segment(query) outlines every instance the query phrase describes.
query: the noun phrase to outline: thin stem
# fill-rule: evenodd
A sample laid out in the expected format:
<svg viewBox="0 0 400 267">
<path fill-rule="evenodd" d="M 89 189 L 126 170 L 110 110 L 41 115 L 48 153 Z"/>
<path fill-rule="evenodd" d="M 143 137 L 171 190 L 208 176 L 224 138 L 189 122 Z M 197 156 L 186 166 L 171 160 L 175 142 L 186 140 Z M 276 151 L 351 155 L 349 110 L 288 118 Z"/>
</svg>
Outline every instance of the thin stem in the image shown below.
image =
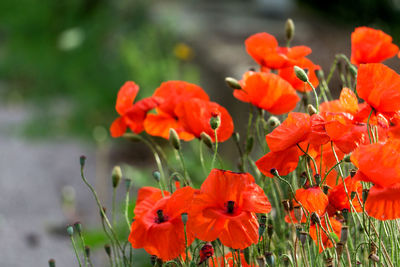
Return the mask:
<svg viewBox="0 0 400 267">
<path fill-rule="evenodd" d="M 315 107 L 318 114 L 319 112 L 319 102 L 318 95 L 315 88 L 309 80 L 307 80 L 307 82 L 312 89 L 313 91 L 316 103 L 316 107 Z"/>
<path fill-rule="evenodd" d="M 214 165 L 216 160 L 218 148 L 218 144 L 217 129 L 214 129 L 214 134 L 215 142 L 214 153 L 211 166 L 212 166 L 212 169 L 214 169 Z"/>
<path fill-rule="evenodd" d="M 79 255 L 77 251 L 76 245 L 74 239 L 72 235 L 70 237 L 73 248 L 77 259 L 80 267 L 82 267 L 82 266 Z"/>
</svg>

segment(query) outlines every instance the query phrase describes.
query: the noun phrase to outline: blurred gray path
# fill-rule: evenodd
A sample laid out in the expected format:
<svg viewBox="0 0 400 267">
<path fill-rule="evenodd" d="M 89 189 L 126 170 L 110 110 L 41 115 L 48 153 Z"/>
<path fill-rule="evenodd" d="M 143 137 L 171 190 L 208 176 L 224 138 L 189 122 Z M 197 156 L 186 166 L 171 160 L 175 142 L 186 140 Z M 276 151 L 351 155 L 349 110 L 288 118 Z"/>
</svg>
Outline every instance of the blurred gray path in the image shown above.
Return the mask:
<svg viewBox="0 0 400 267">
<path fill-rule="evenodd" d="M 18 130 L 18 125 L 29 118 L 30 111 L 19 107 L 7 107 L 3 105 L 0 109 L 0 267 L 39 266 L 48 266 L 47 261 L 51 258 L 55 259 L 58 267 L 67 266 L 77 266 L 69 240 L 65 233 L 65 225 L 81 219 L 79 214 L 93 214 L 92 208 L 94 203 L 87 189 L 80 180 L 79 165 L 79 155 L 84 154 L 88 157 L 87 172 L 94 175 L 94 149 L 75 140 L 67 141 L 50 141 L 42 140 L 38 142 L 25 140 L 12 134 Z M 72 207 L 62 209 L 61 198 L 63 188 L 68 192 L 75 192 L 78 207 L 76 213 Z"/>
</svg>

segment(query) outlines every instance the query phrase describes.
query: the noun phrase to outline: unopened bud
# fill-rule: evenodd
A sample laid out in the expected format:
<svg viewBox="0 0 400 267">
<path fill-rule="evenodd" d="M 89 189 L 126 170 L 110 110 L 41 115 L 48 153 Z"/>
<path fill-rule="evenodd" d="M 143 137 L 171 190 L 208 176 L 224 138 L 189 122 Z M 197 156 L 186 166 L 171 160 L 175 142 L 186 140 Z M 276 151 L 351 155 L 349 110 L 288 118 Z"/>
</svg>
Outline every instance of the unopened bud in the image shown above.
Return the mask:
<svg viewBox="0 0 400 267">
<path fill-rule="evenodd" d="M 348 236 L 349 227 L 347 226 L 342 226 L 341 230 L 340 241 L 341 242 L 345 244 L 347 242 Z"/>
<path fill-rule="evenodd" d="M 81 157 L 80 155 L 80 164 L 82 168 L 84 167 L 86 160 L 86 156 L 82 155 Z"/>
<path fill-rule="evenodd" d="M 112 171 L 112 184 L 113 188 L 116 188 L 119 184 L 120 181 L 122 177 L 122 172 L 120 166 L 115 166 Z"/>
<path fill-rule="evenodd" d="M 308 81 L 308 77 L 305 71 L 301 68 L 297 66 L 294 66 L 294 71 L 298 79 L 299 79 L 304 82 L 307 82 Z"/>
<path fill-rule="evenodd" d="M 48 261 L 49 267 L 56 267 L 55 260 L 54 259 L 51 259 Z"/>
<path fill-rule="evenodd" d="M 212 117 L 210 118 L 210 122 L 209 122 L 212 129 L 214 130 L 218 129 L 221 123 L 221 118 L 219 114 L 212 114 Z"/>
<path fill-rule="evenodd" d="M 246 154 L 248 154 L 252 151 L 254 143 L 254 138 L 253 136 L 249 136 L 246 141 Z"/>
<path fill-rule="evenodd" d="M 66 227 L 68 228 L 66 229 L 67 233 L 69 236 L 73 236 L 74 232 L 73 226 L 70 225 Z"/>
<path fill-rule="evenodd" d="M 154 179 L 158 182 L 160 181 L 161 177 L 161 175 L 159 171 L 153 171 L 152 174 Z"/>
<path fill-rule="evenodd" d="M 105 250 L 107 255 L 110 257 L 111 257 L 111 248 L 109 244 L 106 244 L 104 247 Z"/>
<path fill-rule="evenodd" d="M 301 231 L 299 235 L 300 243 L 301 241 L 302 246 L 304 246 L 307 240 L 308 234 L 307 232 Z"/>
<path fill-rule="evenodd" d="M 207 133 L 203 132 L 200 135 L 200 139 L 202 140 L 205 145 L 211 149 L 213 147 L 212 143 L 212 139 L 211 138 Z"/>
<path fill-rule="evenodd" d="M 293 20 L 289 18 L 286 22 L 285 25 L 285 30 L 286 40 L 289 42 L 293 39 L 295 31 L 295 26 Z"/>
<path fill-rule="evenodd" d="M 300 223 L 301 223 L 302 218 L 303 216 L 303 212 L 301 206 L 295 206 L 294 209 L 294 216 L 297 222 Z"/>
<path fill-rule="evenodd" d="M 307 107 L 307 111 L 310 116 L 315 115 L 313 114 L 317 114 L 317 110 L 316 109 L 312 104 L 308 104 Z"/>
<path fill-rule="evenodd" d="M 282 201 L 282 206 L 283 204 L 284 209 L 286 212 L 290 212 L 290 204 L 289 200 L 286 199 Z"/>
<path fill-rule="evenodd" d="M 186 213 L 182 213 L 181 216 L 182 221 L 185 226 L 188 220 L 188 214 Z"/>
<path fill-rule="evenodd" d="M 275 168 L 271 168 L 270 173 L 274 176 L 278 176 L 279 174 L 278 170 Z"/>
<path fill-rule="evenodd" d="M 230 88 L 235 89 L 242 89 L 242 88 L 237 80 L 231 77 L 227 77 L 226 76 L 225 81 Z"/>
<path fill-rule="evenodd" d="M 371 253 L 368 258 L 372 261 L 378 263 L 380 261 L 378 256 L 374 253 Z"/>
<path fill-rule="evenodd" d="M 268 265 L 269 266 L 274 266 L 275 261 L 274 254 L 273 256 L 272 252 L 266 252 L 265 254 L 265 258 Z"/>
<path fill-rule="evenodd" d="M 132 133 L 124 133 L 122 137 L 129 141 L 134 142 L 139 142 L 141 141 L 141 137 L 139 135 Z"/>
<path fill-rule="evenodd" d="M 272 116 L 267 120 L 267 124 L 271 127 L 274 128 L 280 125 L 281 123 L 279 119 L 279 118 L 276 117 L 276 116 Z"/>
<path fill-rule="evenodd" d="M 126 178 L 124 179 L 125 183 L 125 186 L 127 191 L 129 191 L 131 186 L 132 182 L 131 178 Z"/>
<path fill-rule="evenodd" d="M 176 129 L 170 128 L 169 133 L 169 139 L 170 143 L 176 150 L 180 150 L 181 146 L 180 140 L 178 135 L 176 131 L 174 130 Z"/>
<path fill-rule="evenodd" d="M 313 212 L 311 215 L 311 221 L 316 224 L 319 225 L 321 224 L 321 221 L 319 215 L 317 213 Z"/>
<path fill-rule="evenodd" d="M 76 222 L 74 225 L 75 229 L 79 235 L 80 234 L 82 233 L 82 224 L 80 222 Z"/>
</svg>

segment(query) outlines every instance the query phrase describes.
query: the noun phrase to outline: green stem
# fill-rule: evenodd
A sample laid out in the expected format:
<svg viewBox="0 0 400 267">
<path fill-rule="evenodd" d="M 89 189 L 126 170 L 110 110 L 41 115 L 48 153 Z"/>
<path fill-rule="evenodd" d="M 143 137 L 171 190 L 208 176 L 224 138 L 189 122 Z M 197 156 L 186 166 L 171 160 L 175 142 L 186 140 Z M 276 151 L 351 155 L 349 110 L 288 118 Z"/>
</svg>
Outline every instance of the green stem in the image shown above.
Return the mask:
<svg viewBox="0 0 400 267">
<path fill-rule="evenodd" d="M 80 267 L 82 267 L 81 260 L 80 262 L 79 254 L 78 254 L 75 242 L 73 236 L 71 235 L 70 237 L 73 248 L 77 259 Z"/>
</svg>

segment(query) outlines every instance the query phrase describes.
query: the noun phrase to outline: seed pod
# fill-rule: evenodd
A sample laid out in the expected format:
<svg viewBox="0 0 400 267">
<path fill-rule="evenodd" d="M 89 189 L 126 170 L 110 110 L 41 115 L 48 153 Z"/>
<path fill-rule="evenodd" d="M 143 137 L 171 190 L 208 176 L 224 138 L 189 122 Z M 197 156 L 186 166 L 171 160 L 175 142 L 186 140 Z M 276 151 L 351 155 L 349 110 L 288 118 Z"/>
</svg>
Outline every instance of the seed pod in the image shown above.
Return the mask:
<svg viewBox="0 0 400 267">
<path fill-rule="evenodd" d="M 242 89 L 242 88 L 237 80 L 231 77 L 227 77 L 226 76 L 225 81 L 230 88 L 235 89 Z"/>
</svg>

